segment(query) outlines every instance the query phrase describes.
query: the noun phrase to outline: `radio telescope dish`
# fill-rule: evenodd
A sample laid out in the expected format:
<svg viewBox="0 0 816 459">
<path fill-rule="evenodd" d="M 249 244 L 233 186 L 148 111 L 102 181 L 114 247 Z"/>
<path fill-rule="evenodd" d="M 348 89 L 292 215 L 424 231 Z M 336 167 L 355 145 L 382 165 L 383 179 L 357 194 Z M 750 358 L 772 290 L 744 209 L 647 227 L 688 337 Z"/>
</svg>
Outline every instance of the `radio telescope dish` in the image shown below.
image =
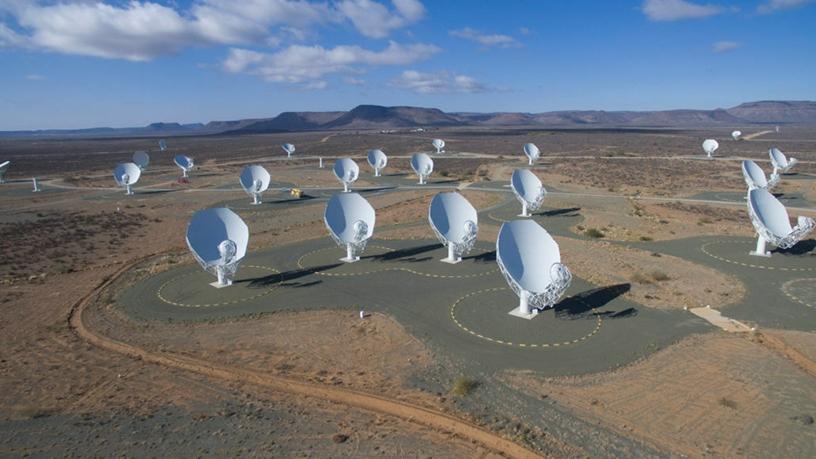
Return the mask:
<svg viewBox="0 0 816 459">
<path fill-rule="evenodd" d="M 32 192 L 40 192 L 41 190 L 40 186 L 39 188 L 38 180 L 36 177 L 32 177 L 32 180 L 33 188 Z"/>
<path fill-rule="evenodd" d="M 178 167 L 182 169 L 183 173 L 182 177 L 187 178 L 188 176 L 188 172 L 192 170 L 194 166 L 194 162 L 193 159 L 185 155 L 176 155 L 174 158 L 174 162 Z"/>
<path fill-rule="evenodd" d="M 732 134 L 731 134 L 734 141 L 739 140 L 742 134 L 741 131 L 737 130 L 733 131 Z"/>
<path fill-rule="evenodd" d="M 372 237 L 376 217 L 374 209 L 368 201 L 357 193 L 339 193 L 332 196 L 328 202 L 325 210 L 324 221 L 330 232 L 331 236 L 338 245 L 346 247 L 346 257 L 339 260 L 351 263 L 359 260 L 359 256 L 365 248 L 368 239 Z"/>
<path fill-rule="evenodd" d="M 285 143 L 281 145 L 281 148 L 287 153 L 287 157 L 291 157 L 291 156 L 295 151 L 295 145 L 294 145 L 290 143 Z"/>
<path fill-rule="evenodd" d="M 432 142 L 433 146 L 436 148 L 436 152 L 437 154 L 444 153 L 445 142 L 441 139 L 434 139 Z"/>
<path fill-rule="evenodd" d="M 212 208 L 198 211 L 193 216 L 187 228 L 186 241 L 195 258 L 204 269 L 217 277 L 217 281 L 209 285 L 219 288 L 231 285 L 233 277 L 237 271 L 239 264 L 246 254 L 249 238 L 248 227 L 240 217 L 231 210 L 226 208 Z"/>
<path fill-rule="evenodd" d="M 168 148 L 164 139 L 160 139 L 158 143 L 159 145 L 160 151 L 164 151 Z"/>
<path fill-rule="evenodd" d="M 757 189 L 757 188 L 770 190 L 777 185 L 781 177 L 777 174 L 772 174 L 770 181 L 766 179 L 764 171 L 752 160 L 742 160 L 742 171 L 744 178 L 749 190 Z"/>
<path fill-rule="evenodd" d="M 537 161 L 540 156 L 540 150 L 535 144 L 531 143 L 526 143 L 523 148 L 524 153 L 528 158 L 528 164 L 531 166 Z"/>
<path fill-rule="evenodd" d="M 816 227 L 816 222 L 813 218 L 798 216 L 796 227 L 791 227 L 789 215 L 783 204 L 767 190 L 758 188 L 748 191 L 748 208 L 751 221 L 758 235 L 756 249 L 749 254 L 753 255 L 771 257 L 770 251 L 766 251 L 766 244 L 770 243 L 775 246 L 784 249 L 790 248 L 803 239 Z"/>
<path fill-rule="evenodd" d="M 132 162 L 136 164 L 142 171 L 146 170 L 149 164 L 150 159 L 148 153 L 144 151 L 136 151 L 133 155 Z"/>
<path fill-rule="evenodd" d="M 530 217 L 529 210 L 535 211 L 540 208 L 547 193 L 539 178 L 529 170 L 520 168 L 515 169 L 511 177 L 511 187 L 516 197 L 522 205 L 522 213 L 518 216 L 525 217 Z"/>
<path fill-rule="evenodd" d="M 497 249 L 496 257 L 499 267 L 507 282 L 520 299 L 519 306 L 509 313 L 514 316 L 530 319 L 541 309 L 552 307 L 571 284 L 572 276 L 566 266 L 562 264 L 558 245 L 546 230 L 533 220 L 513 220 L 505 223 L 501 226 L 496 245 Z"/>
<path fill-rule="evenodd" d="M 253 205 L 261 204 L 261 194 L 268 189 L 270 182 L 270 175 L 266 169 L 258 165 L 248 165 L 243 170 L 239 178 L 241 186 L 253 199 Z"/>
<path fill-rule="evenodd" d="M 788 173 L 791 168 L 798 163 L 798 159 L 792 158 L 788 159 L 784 153 L 780 150 L 775 147 L 768 150 L 771 162 L 774 168 L 773 174 L 784 173 Z"/>
<path fill-rule="evenodd" d="M 372 149 L 367 152 L 367 160 L 370 166 L 374 169 L 375 173 L 374 175 L 378 177 L 380 174 L 381 170 L 385 168 L 387 164 L 387 157 L 384 152 L 379 149 Z"/>
<path fill-rule="evenodd" d="M 718 149 L 719 145 L 717 141 L 713 139 L 707 139 L 703 142 L 702 147 L 708 158 L 711 159 L 714 152 Z"/>
<path fill-rule="evenodd" d="M 429 209 L 429 218 L 430 224 L 436 236 L 448 249 L 448 256 L 440 261 L 452 264 L 461 263 L 461 256 L 470 251 L 475 243 L 478 230 L 478 218 L 477 211 L 467 199 L 457 192 L 446 192 L 435 195 L 431 202 Z"/>
<path fill-rule="evenodd" d="M 141 170 L 135 163 L 130 162 L 128 163 L 123 163 L 116 166 L 113 173 L 114 178 L 118 186 L 124 187 L 126 191 L 126 195 L 133 195 L 132 187 L 139 179 L 141 174 Z"/>
<path fill-rule="evenodd" d="M 5 181 L 4 177 L 10 166 L 10 161 L 6 161 L 2 163 L 0 163 L 0 183 L 4 183 Z"/>
<path fill-rule="evenodd" d="M 427 179 L 433 171 L 433 161 L 430 156 L 424 153 L 416 153 L 412 155 L 410 163 L 412 168 L 418 176 L 420 185 L 425 184 Z"/>
<path fill-rule="evenodd" d="M 344 192 L 349 192 L 349 185 L 358 179 L 359 173 L 359 168 L 355 161 L 350 158 L 340 158 L 335 163 L 333 167 L 333 171 L 338 180 L 344 184 Z"/>
</svg>

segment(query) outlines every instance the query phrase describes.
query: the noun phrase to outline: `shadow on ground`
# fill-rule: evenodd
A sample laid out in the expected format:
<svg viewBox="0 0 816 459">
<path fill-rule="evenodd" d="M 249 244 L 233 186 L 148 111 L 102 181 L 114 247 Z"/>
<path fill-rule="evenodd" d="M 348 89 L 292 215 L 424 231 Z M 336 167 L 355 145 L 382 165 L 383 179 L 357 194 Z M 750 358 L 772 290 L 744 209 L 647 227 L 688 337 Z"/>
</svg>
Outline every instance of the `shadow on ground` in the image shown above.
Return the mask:
<svg viewBox="0 0 816 459">
<path fill-rule="evenodd" d="M 628 308 L 621 311 L 614 311 L 592 312 L 593 310 L 604 306 L 627 292 L 631 290 L 631 284 L 625 283 L 589 290 L 572 296 L 561 301 L 554 306 L 555 316 L 560 319 L 569 320 L 589 318 L 594 318 L 600 315 L 606 318 L 623 318 L 634 317 L 637 313 L 637 309 L 633 308 Z"/>
</svg>

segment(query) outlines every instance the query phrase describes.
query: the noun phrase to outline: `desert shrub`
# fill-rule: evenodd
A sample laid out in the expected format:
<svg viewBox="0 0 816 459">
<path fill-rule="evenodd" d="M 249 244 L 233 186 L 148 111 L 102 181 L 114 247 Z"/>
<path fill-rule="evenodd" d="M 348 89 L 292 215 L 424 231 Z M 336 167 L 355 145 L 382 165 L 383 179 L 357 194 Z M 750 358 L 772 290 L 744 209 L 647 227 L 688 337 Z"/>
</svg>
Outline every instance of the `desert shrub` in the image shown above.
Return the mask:
<svg viewBox="0 0 816 459">
<path fill-rule="evenodd" d="M 668 275 L 665 273 L 661 271 L 653 271 L 651 274 L 652 279 L 659 282 L 661 281 L 665 281 L 670 279 Z"/>
<path fill-rule="evenodd" d="M 644 241 L 645 242 L 649 241 L 653 241 L 653 238 L 648 236 L 640 236 L 640 241 Z"/>
<path fill-rule="evenodd" d="M 722 406 L 733 409 L 737 409 L 737 403 L 734 401 L 725 397 L 723 397 L 718 400 L 718 403 Z"/>
<path fill-rule="evenodd" d="M 461 376 L 454 380 L 452 385 L 451 392 L 454 395 L 462 397 L 466 396 L 472 392 L 479 384 L 477 381 Z"/>
<path fill-rule="evenodd" d="M 584 233 L 585 236 L 592 238 L 601 238 L 605 237 L 605 234 L 601 231 L 595 228 L 588 228 Z"/>
<path fill-rule="evenodd" d="M 634 274 L 630 277 L 631 281 L 639 284 L 648 284 L 652 283 L 651 279 L 643 274 L 638 272 Z"/>
</svg>

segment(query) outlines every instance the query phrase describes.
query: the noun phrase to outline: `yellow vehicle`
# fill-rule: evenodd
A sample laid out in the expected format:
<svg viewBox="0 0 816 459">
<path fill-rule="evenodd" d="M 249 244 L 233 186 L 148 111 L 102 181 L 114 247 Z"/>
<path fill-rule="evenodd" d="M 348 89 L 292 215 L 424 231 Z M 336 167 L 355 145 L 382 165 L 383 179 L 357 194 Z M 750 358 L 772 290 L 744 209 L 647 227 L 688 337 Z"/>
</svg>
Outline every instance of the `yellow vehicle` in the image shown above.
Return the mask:
<svg viewBox="0 0 816 459">
<path fill-rule="evenodd" d="M 300 198 L 302 197 L 303 193 L 301 189 L 297 188 L 292 188 L 290 191 L 291 196 L 292 196 L 299 199 Z"/>
</svg>

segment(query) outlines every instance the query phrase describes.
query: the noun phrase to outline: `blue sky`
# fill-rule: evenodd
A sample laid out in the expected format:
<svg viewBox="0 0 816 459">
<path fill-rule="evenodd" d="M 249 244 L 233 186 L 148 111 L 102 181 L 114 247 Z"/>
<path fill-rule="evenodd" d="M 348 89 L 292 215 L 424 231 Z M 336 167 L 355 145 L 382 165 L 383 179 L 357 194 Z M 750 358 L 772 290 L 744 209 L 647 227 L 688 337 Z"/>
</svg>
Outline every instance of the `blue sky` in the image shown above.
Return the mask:
<svg viewBox="0 0 816 459">
<path fill-rule="evenodd" d="M 755 99 L 816 99 L 816 2 L 805 0 L 707 1 L 675 0 L 616 1 L 313 0 L 79 1 L 0 0 L 0 130 L 142 125 L 156 121 L 205 122 L 210 120 L 267 117 L 289 110 L 345 110 L 362 103 L 437 107 L 447 111 L 542 111 L 574 109 L 630 110 L 727 107 Z"/>
</svg>

